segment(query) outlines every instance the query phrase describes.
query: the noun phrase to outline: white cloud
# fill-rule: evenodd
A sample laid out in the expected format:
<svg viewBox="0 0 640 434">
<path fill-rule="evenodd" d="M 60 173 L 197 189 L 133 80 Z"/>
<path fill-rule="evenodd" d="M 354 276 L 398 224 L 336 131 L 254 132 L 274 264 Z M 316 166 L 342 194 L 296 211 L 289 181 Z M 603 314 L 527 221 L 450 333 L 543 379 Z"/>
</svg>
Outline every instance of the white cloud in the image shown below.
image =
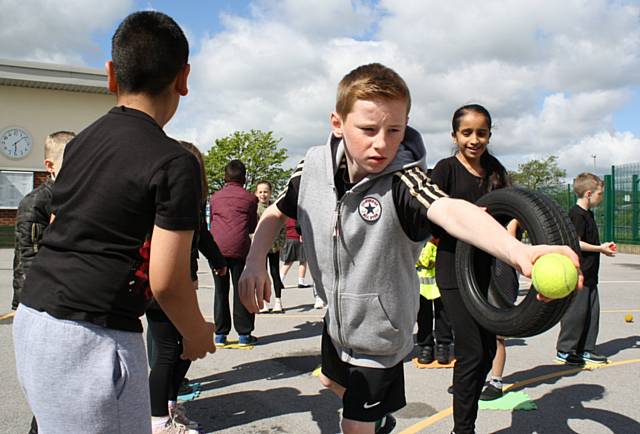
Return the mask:
<svg viewBox="0 0 640 434">
<path fill-rule="evenodd" d="M 223 15 L 221 31 L 212 35 L 192 32 L 184 22 L 193 49 L 191 88 L 175 119 L 168 126 L 169 134 L 194 141 L 206 151 L 216 139 L 237 130 L 265 129 L 282 138 L 294 165 L 308 146 L 324 142 L 328 133 L 328 115 L 333 110 L 336 85 L 342 76 L 360 64 L 376 61 L 392 67 L 403 76 L 411 88 L 413 101 L 410 123 L 424 134 L 430 164 L 451 153 L 450 118 L 456 108 L 471 101 L 483 104 L 493 113 L 495 128 L 490 149 L 511 168 L 528 159 L 556 154 L 570 172 L 592 168 L 591 152 L 605 166 L 623 154 L 622 161 L 639 159 L 630 153 L 639 139 L 629 132 L 615 131 L 614 114 L 629 102 L 640 83 L 640 9 L 636 1 L 583 0 L 488 0 L 483 2 L 419 0 L 327 0 L 321 1 L 253 0 L 247 16 Z M 106 2 L 74 0 L 65 2 L 0 0 L 0 57 L 83 64 L 87 54 L 96 49 L 90 35 L 109 28 L 132 8 L 131 0 Z"/>
<path fill-rule="evenodd" d="M 589 168 L 588 150 L 575 155 L 582 146 L 598 144 L 596 151 L 612 158 L 637 140 L 631 133 L 614 132 L 613 114 L 629 101 L 632 86 L 640 85 L 640 13 L 638 7 L 611 1 L 487 1 L 475 4 L 460 0 L 448 2 L 382 0 L 372 7 L 370 2 L 342 0 L 309 2 L 262 0 L 252 3 L 251 17 L 225 16 L 223 31 L 201 41 L 201 50 L 193 56 L 192 92 L 171 128 L 178 134 L 188 135 L 206 151 L 215 139 L 239 129 L 264 128 L 283 138 L 292 160 L 297 160 L 309 145 L 323 143 L 328 132 L 328 115 L 333 108 L 336 86 L 341 77 L 359 64 L 377 61 L 396 69 L 409 84 L 414 102 L 409 122 L 423 133 L 429 150 L 429 163 L 451 154 L 450 118 L 455 108 L 471 101 L 486 105 L 493 114 L 495 127 L 491 148 L 511 169 L 529 158 L 539 158 L 554 152 L 569 171 Z"/>
<path fill-rule="evenodd" d="M 595 134 L 581 138 L 579 142 L 564 148 L 559 153 L 558 165 L 566 169 L 570 178 L 583 171 L 590 171 L 598 174 L 609 173 L 612 165 L 618 165 L 638 161 L 639 157 L 640 139 L 629 132 L 616 132 L 602 131 Z M 595 169 L 593 155 L 595 155 Z"/>
<path fill-rule="evenodd" d="M 0 0 L 0 57 L 7 58 L 66 64 L 82 65 L 86 63 L 84 55 L 99 54 L 101 49 L 90 38 L 95 31 L 108 29 L 120 18 L 126 15 L 131 10 L 132 0 L 114 0 L 110 1 L 94 0 L 67 0 L 63 2 L 51 0 L 32 1 L 28 0 Z"/>
</svg>

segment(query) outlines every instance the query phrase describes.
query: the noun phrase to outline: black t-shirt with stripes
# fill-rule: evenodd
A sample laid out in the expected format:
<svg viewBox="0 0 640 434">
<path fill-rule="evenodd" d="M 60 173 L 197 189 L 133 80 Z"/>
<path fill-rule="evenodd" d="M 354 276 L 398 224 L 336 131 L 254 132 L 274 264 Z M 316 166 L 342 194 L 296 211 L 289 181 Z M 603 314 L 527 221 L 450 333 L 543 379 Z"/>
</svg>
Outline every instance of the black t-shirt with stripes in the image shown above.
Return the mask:
<svg viewBox="0 0 640 434">
<path fill-rule="evenodd" d="M 397 215 L 403 230 L 412 241 L 425 241 L 431 236 L 431 225 L 427 217 L 428 206 L 438 198 L 445 196 L 433 186 L 425 173 L 422 169 L 415 167 L 410 170 L 419 174 L 420 178 L 428 181 L 419 183 L 415 177 L 402 176 L 406 171 L 395 172 L 392 183 L 392 192 Z M 298 192 L 304 163 L 300 162 L 289 182 L 284 194 L 279 197 L 276 203 L 279 210 L 290 218 L 297 219 Z M 349 182 L 347 169 L 343 159 L 336 173 L 334 180 L 339 200 L 350 188 L 356 185 Z M 429 194 L 421 190 L 429 188 Z"/>
</svg>

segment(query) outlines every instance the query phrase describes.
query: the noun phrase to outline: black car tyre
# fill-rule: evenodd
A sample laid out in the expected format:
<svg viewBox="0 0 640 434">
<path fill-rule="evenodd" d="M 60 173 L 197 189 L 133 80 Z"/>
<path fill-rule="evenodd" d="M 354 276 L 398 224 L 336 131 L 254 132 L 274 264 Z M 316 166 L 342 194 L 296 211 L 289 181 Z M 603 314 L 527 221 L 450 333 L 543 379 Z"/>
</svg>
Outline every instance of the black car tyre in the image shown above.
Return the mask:
<svg viewBox="0 0 640 434">
<path fill-rule="evenodd" d="M 458 241 L 456 249 L 456 266 L 457 278 L 462 298 L 469 312 L 480 325 L 496 335 L 511 337 L 526 337 L 540 334 L 554 326 L 561 318 L 573 299 L 573 292 L 565 298 L 545 303 L 537 300 L 535 288 L 531 287 L 517 305 L 509 302 L 510 295 L 501 296 L 498 289 L 480 285 L 474 265 L 476 255 L 487 255 L 466 242 Z M 526 232 L 528 240 L 531 244 L 567 245 L 579 254 L 579 243 L 573 226 L 567 215 L 556 202 L 541 193 L 519 188 L 505 188 L 490 192 L 479 199 L 476 205 L 486 208 L 487 212 L 503 225 L 515 218 Z M 488 300 L 489 291 L 494 291 L 493 300 L 499 301 L 492 303 Z"/>
</svg>

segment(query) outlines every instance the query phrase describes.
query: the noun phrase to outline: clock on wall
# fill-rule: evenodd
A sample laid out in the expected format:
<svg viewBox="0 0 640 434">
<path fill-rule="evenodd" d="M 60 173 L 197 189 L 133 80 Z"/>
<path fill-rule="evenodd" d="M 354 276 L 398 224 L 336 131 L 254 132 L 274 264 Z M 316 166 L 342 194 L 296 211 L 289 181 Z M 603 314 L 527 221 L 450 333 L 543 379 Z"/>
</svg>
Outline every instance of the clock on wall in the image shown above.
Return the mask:
<svg viewBox="0 0 640 434">
<path fill-rule="evenodd" d="M 32 149 L 33 141 L 32 137 L 25 129 L 18 127 L 7 127 L 0 134 L 0 152 L 10 159 L 18 160 L 27 156 Z"/>
</svg>

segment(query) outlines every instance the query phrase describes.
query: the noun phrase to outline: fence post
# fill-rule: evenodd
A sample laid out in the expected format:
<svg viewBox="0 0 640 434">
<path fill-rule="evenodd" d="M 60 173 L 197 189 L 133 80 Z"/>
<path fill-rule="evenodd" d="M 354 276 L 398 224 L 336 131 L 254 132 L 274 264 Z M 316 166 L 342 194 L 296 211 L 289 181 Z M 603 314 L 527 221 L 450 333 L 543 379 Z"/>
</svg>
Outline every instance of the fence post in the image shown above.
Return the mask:
<svg viewBox="0 0 640 434">
<path fill-rule="evenodd" d="M 614 206 L 612 182 L 612 175 L 604 175 L 605 191 L 605 202 L 604 225 L 604 241 L 613 241 L 613 223 Z"/>
<path fill-rule="evenodd" d="M 633 241 L 638 241 L 640 238 L 639 229 L 638 231 L 639 222 L 640 206 L 638 193 L 638 189 L 640 180 L 637 174 L 633 174 L 632 177 L 631 207 L 632 216 L 631 219 L 631 232 Z"/>
</svg>

